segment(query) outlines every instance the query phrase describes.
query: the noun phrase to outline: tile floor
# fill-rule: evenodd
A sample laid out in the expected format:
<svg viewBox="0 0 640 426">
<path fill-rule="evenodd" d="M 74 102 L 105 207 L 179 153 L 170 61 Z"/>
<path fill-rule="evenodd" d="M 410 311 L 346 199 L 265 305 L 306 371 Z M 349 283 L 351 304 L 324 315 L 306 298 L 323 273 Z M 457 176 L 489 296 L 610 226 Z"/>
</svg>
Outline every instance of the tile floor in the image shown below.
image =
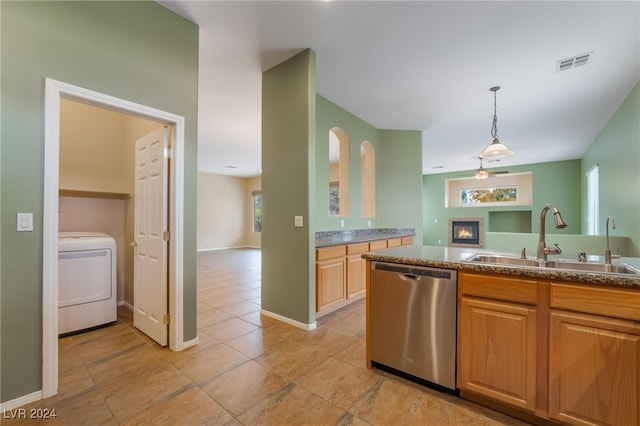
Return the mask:
<svg viewBox="0 0 640 426">
<path fill-rule="evenodd" d="M 524 425 L 519 421 L 448 395 L 442 394 L 379 371 L 365 369 L 364 300 L 319 319 L 317 330 L 305 331 L 260 315 L 260 251 L 251 248 L 198 253 L 198 326 L 199 345 L 180 352 L 174 352 L 160 347 L 133 328 L 131 311 L 120 307 L 118 322 L 113 326 L 64 338 L 59 341 L 59 394 L 23 408 L 55 410 L 57 418 L 49 420 L 0 420 L 1 424 L 128 425 L 309 425 Z"/>
</svg>

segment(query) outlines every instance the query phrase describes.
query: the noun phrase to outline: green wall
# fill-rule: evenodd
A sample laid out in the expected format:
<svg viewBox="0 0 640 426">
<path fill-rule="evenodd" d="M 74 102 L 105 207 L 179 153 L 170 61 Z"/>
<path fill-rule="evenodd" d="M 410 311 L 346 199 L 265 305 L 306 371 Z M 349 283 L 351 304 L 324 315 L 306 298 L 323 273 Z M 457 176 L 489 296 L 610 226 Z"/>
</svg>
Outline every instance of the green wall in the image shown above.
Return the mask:
<svg viewBox="0 0 640 426">
<path fill-rule="evenodd" d="M 582 177 L 596 162 L 599 167 L 600 186 L 599 191 L 600 203 L 599 207 L 600 221 L 600 230 L 603 235 L 607 216 L 615 217 L 616 229 L 611 231 L 611 235 L 625 235 L 630 237 L 632 242 L 630 249 L 632 253 L 625 255 L 640 256 L 640 180 L 640 83 L 638 83 L 589 148 L 582 160 Z M 586 183 L 583 179 L 582 190 L 583 194 L 583 232 L 586 232 Z"/>
<path fill-rule="evenodd" d="M 422 204 L 422 135 L 419 131 L 380 130 L 380 136 L 381 148 L 376 159 L 380 165 L 380 171 L 377 181 L 377 210 L 379 214 L 379 225 L 383 227 L 402 228 L 406 227 L 415 228 L 416 234 L 415 242 L 419 243 L 422 239 L 422 219 L 423 215 Z"/>
<path fill-rule="evenodd" d="M 0 5 L 1 71 L 1 234 L 1 367 L 0 400 L 6 402 L 42 389 L 42 245 L 44 134 L 44 82 L 47 77 L 180 115 L 186 118 L 185 160 L 184 340 L 196 338 L 196 159 L 198 27 L 154 2 L 21 2 L 1 1 Z M 34 232 L 16 232 L 16 212 L 34 212 Z"/>
<path fill-rule="evenodd" d="M 415 228 L 418 242 L 422 237 L 422 171 L 422 150 L 421 133 L 416 131 L 379 130 L 318 94 L 317 99 L 316 156 L 316 231 L 361 229 L 381 227 Z M 346 217 L 330 216 L 328 195 L 329 181 L 329 130 L 334 127 L 340 127 L 349 137 L 349 203 L 350 215 Z M 366 140 L 374 146 L 376 153 L 376 216 L 372 218 L 361 216 L 361 185 L 360 144 Z M 340 224 L 344 219 L 344 229 Z"/>
<path fill-rule="evenodd" d="M 262 86 L 262 184 L 263 206 L 262 255 L 262 309 L 308 325 L 315 321 L 315 250 L 315 135 L 316 129 L 315 52 L 308 49 L 263 73 Z M 294 216 L 303 216 L 304 227 L 294 227 Z"/>
<path fill-rule="evenodd" d="M 423 224 L 424 235 L 422 240 L 424 245 L 439 245 L 446 246 L 448 242 L 448 219 L 454 217 L 484 217 L 485 231 L 490 228 L 490 219 L 500 220 L 500 215 L 489 218 L 491 211 L 504 212 L 517 211 L 517 218 L 507 226 L 522 227 L 521 219 L 524 212 L 531 212 L 531 232 L 537 234 L 539 230 L 539 218 L 542 207 L 548 203 L 553 203 L 559 208 L 569 227 L 562 229 L 554 229 L 552 217 L 547 213 L 545 229 L 547 233 L 562 234 L 580 234 L 582 229 L 581 222 L 581 194 L 579 190 L 581 183 L 580 177 L 581 161 L 577 160 L 564 161 L 508 167 L 509 172 L 514 173 L 531 171 L 533 175 L 533 202 L 532 206 L 444 208 L 445 192 L 445 180 L 465 176 L 471 176 L 473 171 L 425 175 L 423 177 L 423 207 L 424 211 Z M 494 170 L 504 170 L 504 168 L 495 168 Z"/>
<path fill-rule="evenodd" d="M 323 97 L 317 94 L 316 101 L 317 112 L 316 131 L 316 191 L 317 195 L 316 206 L 317 230 L 321 231 L 347 229 L 360 229 L 367 228 L 370 219 L 372 228 L 377 226 L 378 218 L 362 218 L 361 212 L 360 144 L 364 141 L 368 141 L 375 147 L 377 160 L 380 155 L 380 148 L 378 130 L 364 121 Z M 346 217 L 329 216 L 329 130 L 337 126 L 346 132 L 349 138 L 349 207 L 350 215 Z M 376 175 L 378 178 L 380 171 L 379 160 L 376 164 Z M 344 228 L 341 227 L 341 220 L 344 220 Z"/>
</svg>

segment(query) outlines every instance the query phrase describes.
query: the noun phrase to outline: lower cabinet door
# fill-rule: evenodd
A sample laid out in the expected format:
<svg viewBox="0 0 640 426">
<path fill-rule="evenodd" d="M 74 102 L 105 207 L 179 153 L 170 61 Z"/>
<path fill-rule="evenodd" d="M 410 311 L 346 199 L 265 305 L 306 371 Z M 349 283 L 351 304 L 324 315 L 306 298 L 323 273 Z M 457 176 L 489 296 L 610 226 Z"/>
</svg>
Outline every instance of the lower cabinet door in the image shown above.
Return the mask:
<svg viewBox="0 0 640 426">
<path fill-rule="evenodd" d="M 360 254 L 347 257 L 347 298 L 353 297 L 364 292 L 366 284 L 366 259 L 363 259 Z"/>
<path fill-rule="evenodd" d="M 346 299 L 346 290 L 345 281 L 346 277 L 345 264 L 345 257 L 340 258 L 320 261 L 316 262 L 316 310 L 319 311 L 335 303 L 342 301 Z"/>
<path fill-rule="evenodd" d="M 459 320 L 458 347 L 468 348 L 458 353 L 458 387 L 503 402 L 528 411 L 534 411 L 536 399 L 536 307 L 521 304 L 461 297 L 459 309 Z"/>
<path fill-rule="evenodd" d="M 640 323 L 601 316 L 558 311 L 552 311 L 550 318 L 549 401 L 549 416 L 566 423 L 578 425 L 640 425 Z"/>
</svg>

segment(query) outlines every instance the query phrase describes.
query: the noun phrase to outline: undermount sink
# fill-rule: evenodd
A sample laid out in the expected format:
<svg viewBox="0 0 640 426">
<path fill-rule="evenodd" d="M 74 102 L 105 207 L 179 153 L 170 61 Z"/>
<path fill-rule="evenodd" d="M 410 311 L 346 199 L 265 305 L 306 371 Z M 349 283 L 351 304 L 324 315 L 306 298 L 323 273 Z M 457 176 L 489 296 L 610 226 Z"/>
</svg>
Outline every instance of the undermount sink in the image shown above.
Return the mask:
<svg viewBox="0 0 640 426">
<path fill-rule="evenodd" d="M 584 262 L 562 261 L 546 261 L 545 267 L 550 268 L 582 271 L 589 272 L 597 272 L 610 273 L 625 274 L 640 275 L 640 270 L 625 264 L 615 264 L 593 263 Z"/>
<path fill-rule="evenodd" d="M 539 261 L 536 259 L 525 259 L 513 256 L 500 255 L 482 254 L 479 253 L 466 260 L 468 261 L 504 265 L 531 266 L 539 266 Z"/>
<path fill-rule="evenodd" d="M 579 262 L 567 260 L 551 260 L 544 262 L 537 259 L 531 259 L 514 256 L 477 253 L 466 260 L 472 262 L 485 263 L 499 265 L 530 266 L 537 267 L 587 272 L 611 273 L 620 274 L 640 275 L 640 269 L 624 264 L 610 264 L 587 262 Z"/>
</svg>

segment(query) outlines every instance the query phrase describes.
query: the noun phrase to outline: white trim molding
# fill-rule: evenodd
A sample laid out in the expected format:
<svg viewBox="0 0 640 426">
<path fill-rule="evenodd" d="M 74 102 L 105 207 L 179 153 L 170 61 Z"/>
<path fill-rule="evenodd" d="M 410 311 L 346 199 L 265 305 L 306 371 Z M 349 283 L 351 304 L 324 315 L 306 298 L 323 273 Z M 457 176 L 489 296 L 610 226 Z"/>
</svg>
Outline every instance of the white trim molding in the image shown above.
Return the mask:
<svg viewBox="0 0 640 426">
<path fill-rule="evenodd" d="M 316 329 L 317 325 L 315 321 L 312 323 L 308 324 L 297 321 L 281 315 L 262 309 L 260 310 L 261 314 L 288 324 L 304 330 L 311 330 Z"/>
<path fill-rule="evenodd" d="M 42 399 L 42 391 L 37 391 L 23 396 L 0 404 L 0 412 L 2 412 L 2 418 L 6 419 L 5 415 L 9 411 L 14 410 L 25 405 Z"/>
<path fill-rule="evenodd" d="M 176 351 L 184 350 L 183 333 L 183 302 L 184 178 L 185 118 L 177 115 L 66 83 L 47 78 L 45 84 L 44 208 L 43 219 L 43 377 L 41 397 L 46 398 L 56 394 L 58 385 L 58 224 L 59 163 L 60 133 L 60 102 L 62 98 L 76 100 L 93 105 L 165 123 L 171 126 L 173 133 L 171 137 L 173 143 L 172 152 L 169 208 L 171 221 L 169 225 L 171 233 L 169 267 L 169 312 L 171 319 L 169 327 L 169 348 Z"/>
</svg>

